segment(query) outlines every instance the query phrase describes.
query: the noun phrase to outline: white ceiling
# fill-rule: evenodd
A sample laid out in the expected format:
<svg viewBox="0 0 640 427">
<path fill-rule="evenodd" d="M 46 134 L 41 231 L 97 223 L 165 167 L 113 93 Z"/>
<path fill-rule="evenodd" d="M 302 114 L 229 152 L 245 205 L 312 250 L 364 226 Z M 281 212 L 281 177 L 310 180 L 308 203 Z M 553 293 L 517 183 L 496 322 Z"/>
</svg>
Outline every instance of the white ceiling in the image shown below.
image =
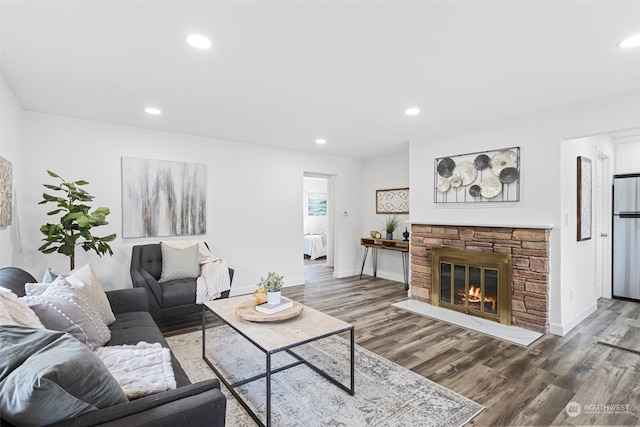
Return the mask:
<svg viewBox="0 0 640 427">
<path fill-rule="evenodd" d="M 230 140 L 362 158 L 372 157 L 406 148 L 408 140 L 478 124 L 640 89 L 640 48 L 623 50 L 615 47 L 621 39 L 640 32 L 640 1 L 310 1 L 13 1 L 1 0 L 1 72 L 25 110 L 55 114 Z M 214 45 L 204 52 L 188 46 L 184 39 L 193 31 L 209 36 Z M 404 116 L 404 109 L 416 105 L 423 111 L 417 117 Z M 156 105 L 164 114 L 150 117 L 142 109 Z M 319 136 L 328 139 L 323 147 L 313 143 Z"/>
</svg>

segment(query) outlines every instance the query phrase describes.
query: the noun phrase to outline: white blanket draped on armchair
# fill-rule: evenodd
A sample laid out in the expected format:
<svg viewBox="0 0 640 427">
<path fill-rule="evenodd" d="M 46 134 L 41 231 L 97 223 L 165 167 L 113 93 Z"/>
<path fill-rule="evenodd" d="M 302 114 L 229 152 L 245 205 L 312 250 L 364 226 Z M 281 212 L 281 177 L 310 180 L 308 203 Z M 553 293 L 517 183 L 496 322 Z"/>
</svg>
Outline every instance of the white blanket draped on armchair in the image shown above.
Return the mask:
<svg viewBox="0 0 640 427">
<path fill-rule="evenodd" d="M 164 243 L 170 246 L 178 248 L 186 248 L 198 244 L 199 250 L 200 275 L 196 281 L 196 303 L 200 304 L 220 297 L 222 292 L 230 290 L 231 283 L 227 264 L 226 260 L 213 255 L 205 243 L 199 240 L 181 240 L 179 241 L 165 241 Z"/>
<path fill-rule="evenodd" d="M 214 257 L 211 254 L 200 261 L 201 267 L 201 275 L 197 278 L 196 285 L 196 303 L 200 304 L 220 297 L 222 292 L 230 290 L 230 281 L 229 272 L 226 260 Z"/>
</svg>

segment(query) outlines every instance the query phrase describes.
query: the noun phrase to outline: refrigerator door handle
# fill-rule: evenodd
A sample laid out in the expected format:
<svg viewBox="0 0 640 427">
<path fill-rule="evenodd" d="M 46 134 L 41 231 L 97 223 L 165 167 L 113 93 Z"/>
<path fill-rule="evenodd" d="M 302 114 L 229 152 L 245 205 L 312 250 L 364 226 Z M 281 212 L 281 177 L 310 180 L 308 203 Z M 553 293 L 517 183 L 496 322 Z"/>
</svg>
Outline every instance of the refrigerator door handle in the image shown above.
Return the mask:
<svg viewBox="0 0 640 427">
<path fill-rule="evenodd" d="M 640 218 L 640 212 L 620 212 L 619 215 L 620 218 Z"/>
</svg>

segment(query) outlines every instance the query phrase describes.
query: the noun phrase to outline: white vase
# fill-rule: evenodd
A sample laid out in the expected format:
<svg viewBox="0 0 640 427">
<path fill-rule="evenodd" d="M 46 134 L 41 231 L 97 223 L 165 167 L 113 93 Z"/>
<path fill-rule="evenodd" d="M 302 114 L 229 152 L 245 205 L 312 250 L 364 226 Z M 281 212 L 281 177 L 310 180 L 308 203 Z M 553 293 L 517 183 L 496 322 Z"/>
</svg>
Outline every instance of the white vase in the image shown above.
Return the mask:
<svg viewBox="0 0 640 427">
<path fill-rule="evenodd" d="M 277 305 L 275 304 L 280 304 L 281 300 L 281 291 L 276 291 L 278 292 L 267 292 L 267 303 Z"/>
</svg>

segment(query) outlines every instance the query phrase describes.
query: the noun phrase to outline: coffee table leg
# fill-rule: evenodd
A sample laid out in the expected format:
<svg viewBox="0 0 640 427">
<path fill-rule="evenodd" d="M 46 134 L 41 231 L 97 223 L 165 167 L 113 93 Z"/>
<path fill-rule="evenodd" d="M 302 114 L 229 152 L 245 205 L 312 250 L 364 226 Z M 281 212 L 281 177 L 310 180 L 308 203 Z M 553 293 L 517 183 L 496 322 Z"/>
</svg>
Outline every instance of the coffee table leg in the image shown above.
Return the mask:
<svg viewBox="0 0 640 427">
<path fill-rule="evenodd" d="M 354 396 L 355 390 L 355 369 L 354 365 L 355 363 L 354 334 L 354 328 L 351 328 L 350 332 L 351 350 L 351 365 L 350 369 L 351 377 L 351 390 L 350 394 Z"/>
<path fill-rule="evenodd" d="M 270 427 L 271 423 L 271 354 L 267 351 L 266 358 L 266 427 Z"/>
</svg>

